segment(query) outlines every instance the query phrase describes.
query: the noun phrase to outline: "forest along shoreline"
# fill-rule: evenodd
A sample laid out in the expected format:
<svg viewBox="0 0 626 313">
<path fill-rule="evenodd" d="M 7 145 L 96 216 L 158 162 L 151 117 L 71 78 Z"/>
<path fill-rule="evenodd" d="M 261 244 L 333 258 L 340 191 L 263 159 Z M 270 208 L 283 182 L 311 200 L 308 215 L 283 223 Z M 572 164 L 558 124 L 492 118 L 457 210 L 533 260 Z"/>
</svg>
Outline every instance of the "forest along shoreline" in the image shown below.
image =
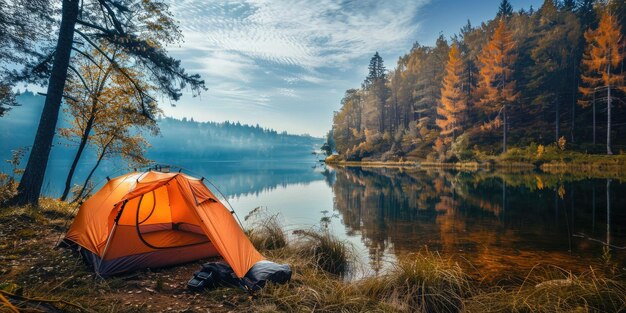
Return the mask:
<svg viewBox="0 0 626 313">
<path fill-rule="evenodd" d="M 382 55 L 377 52 L 370 59 L 368 73 L 360 87 L 346 90 L 339 109 L 333 116 L 333 127 L 327 135 L 326 153 L 337 152 L 325 161 L 330 164 L 374 166 L 395 166 L 414 163 L 422 167 L 535 169 L 550 172 L 569 172 L 580 171 L 601 175 L 626 174 L 626 129 L 624 103 L 626 96 L 625 46 L 626 22 L 626 1 L 610 1 L 603 3 L 563 1 L 545 1 L 538 10 L 514 12 L 508 0 L 502 0 L 496 18 L 479 25 L 466 24 L 459 33 L 448 39 L 442 35 L 430 46 L 415 43 L 409 52 L 399 58 L 393 69 L 386 68 Z"/>
</svg>

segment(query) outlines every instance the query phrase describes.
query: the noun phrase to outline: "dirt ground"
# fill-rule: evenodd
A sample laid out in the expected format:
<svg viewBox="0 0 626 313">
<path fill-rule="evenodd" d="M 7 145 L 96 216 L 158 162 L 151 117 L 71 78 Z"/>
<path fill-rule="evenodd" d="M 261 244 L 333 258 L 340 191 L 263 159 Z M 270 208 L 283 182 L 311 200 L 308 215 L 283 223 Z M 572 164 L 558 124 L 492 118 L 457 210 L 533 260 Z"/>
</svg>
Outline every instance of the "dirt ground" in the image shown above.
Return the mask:
<svg viewBox="0 0 626 313">
<path fill-rule="evenodd" d="M 255 305 L 254 298 L 248 295 L 245 291 L 233 288 L 223 288 L 202 292 L 192 292 L 186 288 L 187 282 L 206 260 L 164 269 L 139 271 L 129 275 L 104 279 L 97 277 L 83 261 L 77 253 L 66 248 L 55 247 L 67 228 L 72 215 L 69 210 L 45 209 L 41 211 L 22 209 L 16 212 L 0 214 L 0 289 L 13 305 L 22 309 L 47 312 L 64 311 L 129 312 L 229 312 L 235 309 L 247 311 L 265 311 L 262 305 Z M 11 312 L 6 304 L 0 311 L 7 310 Z"/>
</svg>

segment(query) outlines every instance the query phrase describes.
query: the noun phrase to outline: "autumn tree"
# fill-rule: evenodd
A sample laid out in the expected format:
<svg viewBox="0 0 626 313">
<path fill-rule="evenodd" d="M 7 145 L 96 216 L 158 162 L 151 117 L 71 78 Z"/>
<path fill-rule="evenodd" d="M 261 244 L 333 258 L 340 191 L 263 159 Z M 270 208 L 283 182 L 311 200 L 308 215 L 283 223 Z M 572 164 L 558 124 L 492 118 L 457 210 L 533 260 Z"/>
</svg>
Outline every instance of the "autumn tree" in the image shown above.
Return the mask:
<svg viewBox="0 0 626 313">
<path fill-rule="evenodd" d="M 130 114 L 127 112 L 121 113 L 127 109 L 122 106 L 116 107 L 107 108 L 112 114 L 108 114 L 109 120 L 102 123 L 94 133 L 90 139 L 96 150 L 96 162 L 86 177 L 82 184 L 75 193 L 72 202 L 79 201 L 87 195 L 90 189 L 90 181 L 103 160 L 114 158 L 120 158 L 128 163 L 128 166 L 145 166 L 150 162 L 145 156 L 146 149 L 150 146 L 142 134 L 147 129 L 155 129 L 154 121 L 148 119 L 137 111 Z M 150 110 L 156 110 L 157 106 L 152 106 Z M 114 110 L 118 110 L 118 112 L 111 112 Z"/>
<path fill-rule="evenodd" d="M 464 83 L 463 76 L 465 72 L 463 61 L 457 44 L 453 44 L 449 52 L 449 58 L 447 63 L 441 91 L 441 99 L 437 111 L 438 117 L 436 121 L 437 126 L 441 129 L 440 134 L 444 139 L 445 144 L 451 143 L 456 137 L 456 135 L 462 133 L 464 114 L 467 108 L 467 94 L 464 89 Z"/>
<path fill-rule="evenodd" d="M 71 54 L 75 53 L 87 56 L 90 50 L 94 49 L 109 62 L 130 82 L 139 93 L 141 100 L 139 110 L 147 116 L 148 106 L 154 99 L 140 88 L 136 81 L 111 59 L 110 55 L 99 47 L 102 44 L 118 49 L 130 57 L 136 69 L 146 73 L 145 79 L 152 81 L 161 93 L 174 100 L 178 100 L 182 94 L 181 89 L 189 86 L 195 93 L 204 88 L 204 82 L 196 75 L 187 74 L 180 65 L 180 61 L 172 58 L 166 52 L 165 45 L 177 42 L 182 35 L 165 3 L 151 0 L 127 0 L 123 1 L 111 0 L 63 0 L 59 5 L 59 10 L 51 8 L 48 1 L 38 0 L 32 10 L 23 10 L 28 17 L 43 20 L 60 21 L 56 26 L 47 29 L 45 38 L 39 43 L 36 61 L 18 62 L 23 68 L 11 71 L 10 75 L 3 75 L 2 81 L 23 81 L 47 83 L 46 100 L 30 155 L 18 189 L 18 195 L 13 200 L 13 204 L 37 204 L 54 136 L 64 89 L 68 76 L 75 76 L 77 71 L 72 70 Z M 16 58 L 28 53 L 17 50 L 11 53 Z M 18 5 L 27 5 L 28 1 L 20 1 Z"/>
<path fill-rule="evenodd" d="M 608 3 L 608 9 L 615 17 L 620 26 L 620 28 L 622 32 L 626 32 L 626 1 L 620 0 L 609 0 Z"/>
<path fill-rule="evenodd" d="M 126 77 L 114 68 L 112 64 L 102 56 L 93 52 L 94 56 L 91 60 L 82 55 L 75 56 L 73 62 L 82 80 L 69 80 L 65 89 L 67 107 L 65 110 L 70 117 L 69 123 L 70 127 L 60 129 L 59 134 L 63 137 L 78 144 L 77 150 L 67 176 L 63 193 L 60 199 L 65 201 L 71 188 L 71 183 L 77 165 L 83 154 L 84 149 L 101 133 L 111 131 L 103 131 L 103 129 L 114 128 L 118 118 L 123 119 L 125 115 L 131 115 L 135 117 L 129 121 L 137 123 L 119 126 L 120 128 L 149 129 L 155 134 L 158 129 L 153 119 L 159 111 L 154 102 L 148 104 L 147 116 L 138 110 L 140 98 L 136 90 Z M 127 56 L 116 51 L 107 51 L 115 62 L 124 68 L 125 73 L 141 84 L 141 89 L 145 92 L 151 92 L 155 87 L 149 86 L 142 78 L 142 73 L 134 70 L 129 66 Z M 112 149 L 102 149 L 107 153 Z M 106 47 L 100 48 L 106 51 Z M 129 137 L 119 135 L 117 137 Z"/>
<path fill-rule="evenodd" d="M 336 148 L 337 151 L 343 154 L 350 148 L 358 144 L 361 132 L 362 106 L 362 100 L 361 91 L 354 89 L 349 89 L 346 92 L 342 100 L 342 106 L 340 111 L 336 112 L 334 116 L 332 135 L 334 139 Z"/>
<path fill-rule="evenodd" d="M 479 73 L 480 77 L 479 86 L 478 86 L 481 97 L 478 103 L 481 110 L 488 116 L 497 113 L 497 118 L 487 125 L 497 127 L 501 126 L 503 130 L 502 151 L 506 153 L 507 145 L 507 134 L 508 130 L 507 107 L 516 101 L 519 95 L 516 89 L 516 83 L 513 72 L 517 56 L 515 49 L 515 43 L 512 38 L 511 32 L 507 28 L 505 19 L 500 19 L 491 39 L 483 49 L 479 57 L 480 69 Z"/>
<path fill-rule="evenodd" d="M 625 51 L 623 34 L 622 34 L 616 17 L 607 10 L 602 13 L 597 29 L 590 29 L 585 32 L 586 48 L 582 63 L 582 76 L 583 86 L 580 87 L 580 91 L 586 99 L 594 98 L 597 92 L 603 91 L 606 92 L 607 113 L 607 129 L 606 148 L 608 156 L 613 154 L 611 146 L 612 106 L 614 92 L 626 92 L 626 88 L 624 85 L 625 74 L 621 70 L 620 66 L 626 56 Z"/>
</svg>

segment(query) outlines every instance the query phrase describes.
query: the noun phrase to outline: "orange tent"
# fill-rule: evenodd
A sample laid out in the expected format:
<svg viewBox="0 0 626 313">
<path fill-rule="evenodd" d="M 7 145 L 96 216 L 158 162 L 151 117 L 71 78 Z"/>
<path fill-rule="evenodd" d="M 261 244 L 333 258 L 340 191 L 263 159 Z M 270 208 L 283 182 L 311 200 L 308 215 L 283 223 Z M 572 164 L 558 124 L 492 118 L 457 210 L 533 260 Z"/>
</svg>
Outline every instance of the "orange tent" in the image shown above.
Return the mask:
<svg viewBox="0 0 626 313">
<path fill-rule="evenodd" d="M 82 204 L 67 234 L 65 239 L 82 247 L 82 251 L 99 275 L 110 275 L 142 268 L 153 268 L 183 263 L 212 256 L 222 256 L 239 278 L 243 277 L 252 266 L 263 258 L 251 243 L 242 230 L 233 215 L 199 179 L 180 173 L 165 173 L 151 170 L 143 173 L 134 172 L 109 180 L 100 190 Z"/>
</svg>

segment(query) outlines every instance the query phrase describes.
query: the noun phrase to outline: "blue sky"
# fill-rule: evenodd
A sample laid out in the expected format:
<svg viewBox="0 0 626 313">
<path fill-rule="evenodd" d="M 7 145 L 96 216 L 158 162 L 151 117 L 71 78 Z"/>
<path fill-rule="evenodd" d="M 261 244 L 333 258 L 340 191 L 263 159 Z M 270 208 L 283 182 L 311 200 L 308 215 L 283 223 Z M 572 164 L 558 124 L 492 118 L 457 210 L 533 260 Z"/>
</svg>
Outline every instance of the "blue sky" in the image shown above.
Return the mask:
<svg viewBox="0 0 626 313">
<path fill-rule="evenodd" d="M 367 72 L 367 63 L 375 51 L 379 51 L 389 69 L 393 68 L 399 56 L 408 52 L 414 42 L 431 45 L 440 34 L 448 37 L 459 31 L 469 18 L 474 26 L 495 16 L 500 0 L 463 1 L 443 0 L 382 1 L 360 0 L 275 0 L 230 0 L 220 1 L 180 0 L 171 2 L 171 8 L 179 22 L 185 38 L 182 44 L 168 48 L 172 55 L 181 59 L 189 72 L 198 73 L 206 80 L 209 90 L 196 99 L 187 94 L 173 107 L 163 105 L 166 116 L 191 117 L 199 121 L 238 121 L 295 133 L 306 133 L 320 137 L 331 128 L 333 111 L 338 109 L 345 89 L 359 87 Z M 544 0 L 511 0 L 514 9 L 539 7 Z"/>
</svg>

